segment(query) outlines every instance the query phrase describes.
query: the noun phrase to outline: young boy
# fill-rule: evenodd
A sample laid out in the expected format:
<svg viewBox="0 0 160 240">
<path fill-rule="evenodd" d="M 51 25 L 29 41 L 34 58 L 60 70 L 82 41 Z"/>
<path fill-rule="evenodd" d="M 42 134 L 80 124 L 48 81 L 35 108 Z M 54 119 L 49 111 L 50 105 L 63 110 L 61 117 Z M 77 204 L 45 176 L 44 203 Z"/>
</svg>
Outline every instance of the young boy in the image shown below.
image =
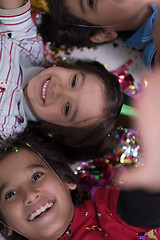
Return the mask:
<svg viewBox="0 0 160 240">
<path fill-rule="evenodd" d="M 115 122 L 119 114 L 122 104 L 122 96 L 119 85 L 118 80 L 104 68 L 101 64 L 94 62 L 85 62 L 69 64 L 64 67 L 53 67 L 46 69 L 45 68 L 31 65 L 42 64 L 43 60 L 43 46 L 41 38 L 38 37 L 36 28 L 31 18 L 30 9 L 30 1 L 21 1 L 1 0 L 0 3 L 0 27 L 1 31 L 0 38 L 0 49 L 1 53 L 0 58 L 0 74 L 1 78 L 0 87 L 0 136 L 2 140 L 15 133 L 23 131 L 26 126 L 28 120 L 49 122 L 52 135 L 55 134 L 53 127 L 58 127 L 58 133 L 61 137 L 61 144 L 65 138 L 70 139 L 76 136 L 74 129 L 79 129 L 83 135 L 80 141 L 84 143 L 86 138 L 86 128 L 90 127 L 90 131 L 93 139 L 93 131 L 100 125 L 105 125 L 101 132 L 105 131 L 106 137 L 112 129 Z"/>
<path fill-rule="evenodd" d="M 91 42 L 98 43 L 106 42 L 114 40 L 120 32 L 126 33 L 124 42 L 129 46 L 143 50 L 143 56 L 144 62 L 149 69 L 154 65 L 159 65 L 160 60 L 159 47 L 159 40 L 160 36 L 158 31 L 160 23 L 158 10 L 159 10 L 160 5 L 159 1 L 143 0 L 129 1 L 131 0 L 113 1 L 97 1 L 59 0 L 61 1 L 53 0 L 48 0 L 48 5 L 51 12 L 50 18 L 54 20 L 49 22 L 56 26 L 52 38 L 52 33 L 47 36 L 59 44 L 85 46 L 91 43 Z M 47 37 L 46 33 L 44 28 L 44 34 Z"/>
</svg>

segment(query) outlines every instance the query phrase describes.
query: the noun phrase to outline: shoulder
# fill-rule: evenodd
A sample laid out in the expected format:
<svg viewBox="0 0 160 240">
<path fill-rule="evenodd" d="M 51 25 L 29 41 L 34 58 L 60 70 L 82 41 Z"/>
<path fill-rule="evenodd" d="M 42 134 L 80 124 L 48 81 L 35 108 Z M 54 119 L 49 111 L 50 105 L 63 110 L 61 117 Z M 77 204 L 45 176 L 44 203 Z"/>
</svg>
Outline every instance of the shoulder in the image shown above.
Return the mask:
<svg viewBox="0 0 160 240">
<path fill-rule="evenodd" d="M 105 204 L 107 203 L 109 204 L 115 202 L 117 203 L 119 196 L 120 190 L 113 187 L 108 187 L 110 188 L 101 188 L 97 190 L 95 194 L 95 198 L 94 199 L 96 204 L 101 202 L 101 203 L 105 202 Z"/>
</svg>

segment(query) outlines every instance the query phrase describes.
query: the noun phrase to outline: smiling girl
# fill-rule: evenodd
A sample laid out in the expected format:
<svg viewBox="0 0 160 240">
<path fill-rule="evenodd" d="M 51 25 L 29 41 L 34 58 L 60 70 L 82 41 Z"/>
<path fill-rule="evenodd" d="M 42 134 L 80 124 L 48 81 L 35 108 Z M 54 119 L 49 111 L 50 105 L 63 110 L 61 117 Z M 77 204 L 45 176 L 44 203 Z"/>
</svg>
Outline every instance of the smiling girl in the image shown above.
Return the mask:
<svg viewBox="0 0 160 240">
<path fill-rule="evenodd" d="M 59 125 L 66 126 L 84 126 L 94 122 L 102 115 L 105 107 L 105 89 L 104 84 L 100 77 L 94 74 L 74 69 L 68 69 L 60 67 L 51 67 L 41 72 L 30 80 L 27 86 L 24 90 L 24 95 L 30 104 L 30 108 L 35 116 L 39 119 L 52 123 Z"/>
<path fill-rule="evenodd" d="M 36 135 L 32 135 L 32 144 L 30 145 L 30 135 L 27 136 L 23 133 L 16 138 L 8 140 L 0 149 L 0 232 L 7 240 L 55 240 L 59 239 L 64 240 L 69 240 L 74 238 L 75 240 L 84 239 L 108 239 L 108 235 L 113 240 L 117 240 L 117 235 L 119 240 L 126 240 L 131 239 L 136 240 L 145 238 L 146 240 L 160 238 L 159 207 L 160 194 L 151 194 L 141 191 L 123 191 L 111 187 L 109 188 L 93 189 L 92 199 L 82 201 L 77 185 L 77 179 L 71 169 L 63 158 L 63 154 L 58 151 L 45 140 L 41 140 L 43 144 L 42 143 L 40 148 Z"/>
</svg>

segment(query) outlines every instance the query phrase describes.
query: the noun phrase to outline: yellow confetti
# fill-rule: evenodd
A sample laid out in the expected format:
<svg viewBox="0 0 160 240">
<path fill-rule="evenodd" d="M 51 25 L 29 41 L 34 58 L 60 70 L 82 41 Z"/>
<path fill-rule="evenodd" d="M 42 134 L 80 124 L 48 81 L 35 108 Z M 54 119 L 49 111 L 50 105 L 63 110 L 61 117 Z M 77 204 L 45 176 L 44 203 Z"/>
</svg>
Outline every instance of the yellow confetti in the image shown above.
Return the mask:
<svg viewBox="0 0 160 240">
<path fill-rule="evenodd" d="M 93 231 L 92 230 L 94 231 L 98 229 L 98 225 L 94 224 L 96 225 L 93 225 L 85 228 L 89 231 Z"/>
</svg>

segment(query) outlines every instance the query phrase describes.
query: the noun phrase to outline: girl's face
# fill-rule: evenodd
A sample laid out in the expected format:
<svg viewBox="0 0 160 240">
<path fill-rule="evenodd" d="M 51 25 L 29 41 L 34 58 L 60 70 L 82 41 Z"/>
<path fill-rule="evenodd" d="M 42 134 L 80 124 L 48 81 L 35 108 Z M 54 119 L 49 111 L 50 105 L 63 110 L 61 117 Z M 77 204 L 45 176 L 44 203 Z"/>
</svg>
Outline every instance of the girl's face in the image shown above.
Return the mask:
<svg viewBox="0 0 160 240">
<path fill-rule="evenodd" d="M 62 67 L 51 67 L 41 72 L 29 81 L 27 88 L 24 90 L 24 94 L 33 113 L 37 118 L 44 120 L 48 122 L 64 126 L 84 126 L 94 122 L 98 120 L 100 115 L 102 116 L 105 104 L 104 89 L 102 81 L 98 76 L 91 74 L 82 72 L 78 70 L 71 69 L 67 69 Z"/>
<path fill-rule="evenodd" d="M 71 13 L 75 16 L 84 20 L 92 24 L 105 26 L 103 25 L 111 25 L 121 24 L 131 19 L 136 16 L 139 12 L 146 4 L 152 2 L 149 0 L 64 0 L 64 3 L 70 13 Z"/>
<path fill-rule="evenodd" d="M 0 163 L 0 210 L 4 217 L 8 226 L 12 229 L 23 235 L 30 240 L 48 240 L 52 239 L 53 240 L 59 238 L 68 227 L 74 215 L 74 206 L 71 198 L 70 191 L 76 188 L 75 184 L 63 182 L 59 178 L 44 162 L 39 155 L 30 151 L 21 148 L 18 153 L 14 152 L 5 157 Z"/>
</svg>

